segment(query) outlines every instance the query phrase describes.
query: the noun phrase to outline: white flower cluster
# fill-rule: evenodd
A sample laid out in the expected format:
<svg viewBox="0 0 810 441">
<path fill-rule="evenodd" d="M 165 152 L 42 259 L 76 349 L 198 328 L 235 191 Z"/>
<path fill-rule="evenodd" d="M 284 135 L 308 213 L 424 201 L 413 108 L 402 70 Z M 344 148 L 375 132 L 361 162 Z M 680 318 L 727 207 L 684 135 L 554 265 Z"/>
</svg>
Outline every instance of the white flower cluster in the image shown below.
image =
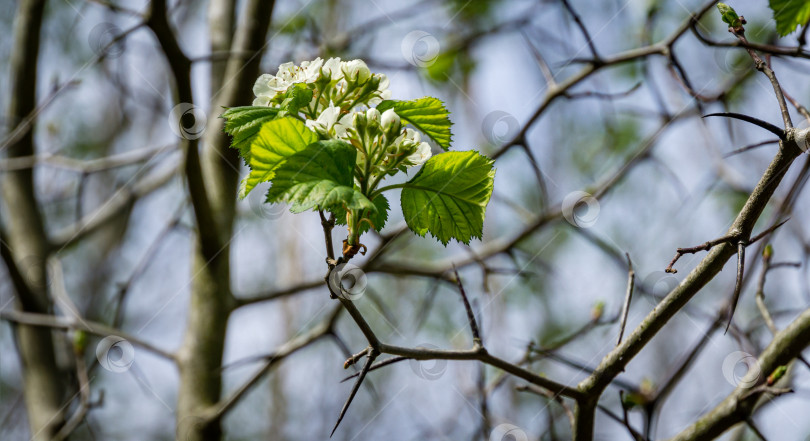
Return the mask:
<svg viewBox="0 0 810 441">
<path fill-rule="evenodd" d="M 326 107 L 330 103 L 334 103 L 345 110 L 363 104 L 371 106 L 389 98 L 392 93 L 388 90 L 389 80 L 384 74 L 372 74 L 364 61 L 358 59 L 342 62 L 340 58 L 331 58 L 325 61 L 319 57 L 311 61 L 304 61 L 299 65 L 290 62 L 280 65 L 276 75 L 262 74 L 254 84 L 253 91 L 256 97 L 253 102 L 253 106 L 270 106 L 279 104 L 282 97 L 293 84 L 306 83 L 313 91 L 313 101 L 310 106 L 316 112 Z"/>
<path fill-rule="evenodd" d="M 318 134 L 321 139 L 339 139 L 352 145 L 357 149 L 358 183 L 370 185 L 372 189 L 387 175 L 392 175 L 407 168 L 425 163 L 431 156 L 430 144 L 422 141 L 421 134 L 410 128 L 404 128 L 400 116 L 391 108 L 381 112 L 375 106 L 392 95 L 388 88 L 389 81 L 385 75 L 372 73 L 362 60 L 342 61 L 338 58 L 331 58 L 325 61 L 319 58 L 296 65 L 292 62 L 281 64 L 276 75 L 264 74 L 259 77 L 253 89 L 255 95 L 254 106 L 269 106 L 287 109 L 288 92 L 294 86 L 300 89 L 305 88 L 312 91 L 312 98 L 308 105 L 297 110 L 303 115 L 306 126 Z"/>
</svg>

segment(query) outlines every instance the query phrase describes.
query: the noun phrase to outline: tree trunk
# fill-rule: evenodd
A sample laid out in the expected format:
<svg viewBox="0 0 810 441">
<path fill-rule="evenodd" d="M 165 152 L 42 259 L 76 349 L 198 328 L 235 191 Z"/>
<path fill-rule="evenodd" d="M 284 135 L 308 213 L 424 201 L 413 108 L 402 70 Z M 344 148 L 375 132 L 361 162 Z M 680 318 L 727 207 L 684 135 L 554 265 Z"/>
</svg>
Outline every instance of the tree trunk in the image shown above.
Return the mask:
<svg viewBox="0 0 810 441">
<path fill-rule="evenodd" d="M 6 173 L 2 183 L 2 194 L 6 208 L 14 215 L 9 216 L 9 236 L 3 254 L 16 291 L 16 307 L 25 312 L 47 314 L 52 312 L 47 286 L 46 264 L 49 246 L 44 229 L 42 215 L 37 205 L 34 189 L 32 167 Z M 22 366 L 24 395 L 32 441 L 49 440 L 64 422 L 63 402 L 65 390 L 55 358 L 53 333 L 49 328 L 20 325 L 16 327 L 16 338 Z M 28 123 L 36 108 L 36 83 L 40 34 L 45 0 L 22 0 L 16 17 L 15 38 L 10 65 L 11 86 L 8 113 L 12 130 Z M 33 131 L 29 126 L 22 135 L 6 149 L 9 158 L 34 155 Z"/>
<path fill-rule="evenodd" d="M 232 0 L 213 1 L 209 10 L 209 21 L 211 28 L 211 49 L 213 53 L 221 53 L 230 49 L 232 53 L 226 64 L 214 62 L 211 67 L 212 103 L 205 131 L 202 166 L 211 206 L 221 238 L 225 238 L 222 247 L 214 258 L 206 261 L 198 248 L 194 250 L 191 301 L 184 343 L 180 353 L 180 387 L 178 399 L 178 438 L 187 441 L 220 440 L 221 426 L 219 419 L 207 420 L 207 412 L 219 401 L 221 393 L 221 378 L 220 374 L 228 317 L 234 305 L 230 285 L 230 273 L 229 244 L 232 233 L 240 162 L 237 151 L 229 148 L 229 140 L 222 131 L 222 120 L 218 117 L 223 107 L 242 105 L 252 100 L 252 85 L 258 75 L 260 59 L 266 44 L 265 39 L 272 14 L 273 2 L 261 0 L 251 0 L 244 6 L 233 41 L 227 33 L 234 27 L 228 23 L 235 5 Z"/>
</svg>

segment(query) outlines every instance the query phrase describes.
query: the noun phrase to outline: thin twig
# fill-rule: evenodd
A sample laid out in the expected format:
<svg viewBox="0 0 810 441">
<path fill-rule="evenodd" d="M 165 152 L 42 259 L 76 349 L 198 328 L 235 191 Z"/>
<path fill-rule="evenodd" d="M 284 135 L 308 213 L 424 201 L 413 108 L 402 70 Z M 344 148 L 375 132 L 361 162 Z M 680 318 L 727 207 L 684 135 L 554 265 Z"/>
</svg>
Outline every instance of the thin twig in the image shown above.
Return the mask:
<svg viewBox="0 0 810 441">
<path fill-rule="evenodd" d="M 335 225 L 334 214 L 330 213 L 328 220 L 324 214 L 323 209 L 318 211 L 321 220 L 321 224 L 323 228 L 325 241 L 326 252 L 328 258 L 334 260 L 334 253 L 333 242 L 331 232 Z"/>
<path fill-rule="evenodd" d="M 727 316 L 728 318 L 724 334 L 727 333 L 733 318 L 733 315 L 741 293 L 743 282 L 746 243 L 743 241 L 739 241 L 737 249 L 737 270 L 734 290 L 731 302 L 730 302 Z"/>
<path fill-rule="evenodd" d="M 810 122 L 810 111 L 804 106 L 796 100 L 789 95 L 788 93 L 783 91 L 785 97 L 796 109 L 805 119 L 808 122 Z"/>
<path fill-rule="evenodd" d="M 369 371 L 374 361 L 379 354 L 380 353 L 371 347 L 368 351 L 368 358 L 355 383 L 347 400 L 344 405 L 336 422 L 330 434 L 330 438 L 334 434 L 345 415 L 348 409 L 360 387 L 366 375 Z"/>
<path fill-rule="evenodd" d="M 546 398 L 559 404 L 563 409 L 569 420 L 570 425 L 573 429 L 575 419 L 572 411 L 569 406 L 565 403 L 559 395 L 550 393 L 548 390 L 543 389 L 531 384 L 517 385 L 514 389 L 521 392 L 529 392 Z"/>
<path fill-rule="evenodd" d="M 627 289 L 623 307 L 622 309 L 620 321 L 620 328 L 617 342 L 617 346 L 621 343 L 625 329 L 634 288 L 635 275 L 629 253 L 625 253 L 627 258 L 628 268 L 628 276 Z"/>
<path fill-rule="evenodd" d="M 595 63 L 597 64 L 601 63 L 601 59 L 589 32 L 579 16 L 570 4 L 568 0 L 561 0 L 566 10 L 569 12 L 582 33 L 591 52 L 594 58 Z"/>
<path fill-rule="evenodd" d="M 771 144 L 775 144 L 779 142 L 779 138 L 774 140 L 768 140 L 748 145 L 739 149 L 734 150 L 724 155 L 723 154 L 723 158 L 728 158 L 732 156 L 752 150 L 757 148 L 763 146 Z"/>
<path fill-rule="evenodd" d="M 697 246 L 677 249 L 675 257 L 671 261 L 665 270 L 668 273 L 677 273 L 677 270 L 672 267 L 680 258 L 683 254 L 693 254 L 702 251 L 708 251 L 721 244 L 733 242 L 739 238 L 739 234 L 735 233 L 731 233 L 717 239 L 709 241 Z M 788 218 L 772 226 L 750 239 L 745 246 L 755 243 L 771 233 L 786 223 L 790 219 Z"/>
<path fill-rule="evenodd" d="M 770 227 L 752 238 L 748 241 L 748 245 L 752 244 L 758 241 L 767 236 L 777 229 L 784 225 L 791 218 L 788 218 Z"/>
<path fill-rule="evenodd" d="M 775 95 L 777 99 L 782 116 L 784 125 L 784 130 L 787 131 L 793 128 L 793 126 L 789 112 L 783 92 L 774 72 L 765 61 L 760 58 L 753 48 L 745 47 L 754 62 L 757 69 L 763 73 L 770 81 L 774 90 Z M 729 31 L 739 39 L 743 44 L 748 45 L 749 43 L 744 34 L 744 29 L 729 28 Z"/>
<path fill-rule="evenodd" d="M 293 353 L 311 344 L 325 336 L 329 335 L 340 312 L 340 308 L 336 308 L 327 319 L 314 328 L 286 342 L 274 352 L 264 355 L 260 358 L 264 360 L 264 365 L 258 370 L 244 383 L 227 397 L 221 400 L 205 412 L 203 416 L 204 420 L 209 421 L 214 421 L 220 419 L 234 407 L 272 367 Z"/>
<path fill-rule="evenodd" d="M 534 45 L 529 38 L 527 34 L 523 31 L 520 32 L 526 42 L 531 51 L 533 56 L 537 62 L 540 69 L 546 81 L 548 88 L 556 87 L 556 82 L 553 74 L 548 64 L 542 55 L 539 51 Z"/>
<path fill-rule="evenodd" d="M 54 436 L 52 441 L 61 441 L 68 438 L 84 420 L 91 406 L 90 399 L 90 386 L 87 371 L 87 367 L 84 360 L 84 354 L 77 350 L 75 356 L 76 370 L 78 382 L 80 387 L 79 392 L 80 399 L 78 408 L 73 414 Z"/>
<path fill-rule="evenodd" d="M 609 417 L 615 421 L 625 426 L 630 432 L 633 437 L 635 441 L 645 441 L 647 438 L 631 427 L 624 424 L 625 419 L 616 414 L 611 410 L 605 406 L 599 405 L 596 407 L 603 412 Z"/>
<path fill-rule="evenodd" d="M 565 97 L 570 99 L 587 98 L 594 98 L 610 100 L 629 96 L 630 95 L 641 88 L 642 82 L 638 82 L 629 89 L 625 91 L 613 93 L 600 92 L 591 90 L 580 92 L 563 93 Z"/>
<path fill-rule="evenodd" d="M 357 353 L 350 356 L 344 363 L 343 367 L 346 369 L 353 365 L 364 356 L 368 354 L 370 349 L 369 347 L 368 347 Z"/>
<path fill-rule="evenodd" d="M 778 331 L 772 317 L 765 304 L 764 299 L 764 288 L 767 274 L 770 269 L 772 254 L 772 250 L 768 244 L 766 247 L 762 255 L 762 267 L 755 296 L 757 306 L 771 334 L 775 335 Z"/>
<path fill-rule="evenodd" d="M 711 241 L 708 241 L 703 244 L 694 247 L 678 248 L 675 256 L 664 271 L 668 273 L 677 273 L 677 270 L 673 268 L 674 264 L 679 260 L 682 255 L 687 254 L 693 254 L 702 251 L 708 251 L 718 245 L 734 241 L 737 237 L 737 234 L 729 234 Z"/>
<path fill-rule="evenodd" d="M 410 359 L 409 357 L 397 356 L 379 362 L 371 366 L 368 372 L 399 362 Z M 347 381 L 360 375 L 360 371 L 346 377 L 340 381 L 342 383 Z"/>
<path fill-rule="evenodd" d="M 762 254 L 762 266 L 755 296 L 756 303 L 766 325 L 772 335 L 776 335 L 778 331 L 772 316 L 765 303 L 764 289 L 767 275 L 770 270 L 782 267 L 792 267 L 797 268 L 801 267 L 801 263 L 795 262 L 787 262 L 771 263 L 773 250 L 768 244 Z M 810 363 L 800 354 L 797 358 L 806 366 L 810 369 Z"/>
<path fill-rule="evenodd" d="M 482 346 L 482 341 L 477 323 L 462 283 L 455 267 L 453 268 L 459 290 L 467 315 L 473 338 L 473 343 L 474 347 Z"/>
<path fill-rule="evenodd" d="M 139 338 L 117 329 L 98 323 L 85 320 L 79 321 L 72 318 L 10 310 L 0 311 L 0 319 L 27 325 L 46 327 L 57 329 L 67 329 L 82 330 L 91 334 L 103 337 L 114 335 L 118 336 L 133 344 L 171 361 L 177 361 L 177 357 L 173 354 L 163 350 Z"/>
</svg>

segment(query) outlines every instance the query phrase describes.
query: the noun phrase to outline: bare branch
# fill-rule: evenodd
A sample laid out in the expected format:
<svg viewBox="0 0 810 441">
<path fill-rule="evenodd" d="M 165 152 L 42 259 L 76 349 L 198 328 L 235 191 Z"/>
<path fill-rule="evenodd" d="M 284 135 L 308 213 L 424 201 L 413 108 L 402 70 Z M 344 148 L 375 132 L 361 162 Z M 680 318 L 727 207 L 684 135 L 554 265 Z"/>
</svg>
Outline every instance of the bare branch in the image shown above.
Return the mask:
<svg viewBox="0 0 810 441">
<path fill-rule="evenodd" d="M 356 381 L 349 395 L 330 434 L 330 438 L 335 433 L 346 413 L 367 374 L 379 353 L 370 347 L 367 351 L 367 360 Z"/>
<path fill-rule="evenodd" d="M 591 37 L 589 32 L 579 16 L 570 4 L 569 0 L 561 0 L 565 8 L 570 14 L 579 28 L 582 33 L 588 47 L 589 47 L 594 59 L 597 63 L 601 62 L 601 59 L 596 48 L 593 40 Z"/>
<path fill-rule="evenodd" d="M 693 254 L 702 251 L 709 251 L 715 246 L 732 242 L 736 239 L 736 235 L 730 234 L 714 240 L 708 241 L 703 244 L 694 247 L 678 248 L 676 251 L 676 255 L 671 261 L 665 270 L 668 273 L 677 273 L 677 270 L 672 267 L 679 259 L 683 254 Z"/>
<path fill-rule="evenodd" d="M 785 131 L 792 129 L 793 125 L 783 92 L 774 72 L 766 62 L 759 57 L 755 50 L 749 47 L 749 43 L 744 34 L 744 30 L 738 30 L 734 28 L 729 28 L 729 31 L 733 34 L 744 44 L 756 67 L 759 71 L 766 75 L 771 83 L 782 115 Z"/>
<path fill-rule="evenodd" d="M 732 426 L 744 420 L 753 413 L 761 395 L 772 392 L 766 387 L 758 387 L 750 388 L 750 384 L 742 381 L 739 386 L 725 399 L 719 404 L 678 435 L 672 438 L 671 441 L 682 441 L 700 439 L 711 439 L 718 436 Z M 766 379 L 777 367 L 786 365 L 793 359 L 797 357 L 810 342 L 810 309 L 807 309 L 786 328 L 777 334 L 758 359 L 759 376 L 757 384 L 764 385 Z"/>
<path fill-rule="evenodd" d="M 178 167 L 174 166 L 166 169 L 156 175 L 150 174 L 141 177 L 117 190 L 111 197 L 92 212 L 86 215 L 74 224 L 63 228 L 52 234 L 50 241 L 51 247 L 56 250 L 61 250 L 77 242 L 105 225 L 127 211 L 126 209 L 140 199 L 158 190 L 170 182 L 177 175 Z"/>
<path fill-rule="evenodd" d="M 473 338 L 473 346 L 477 347 L 482 345 L 482 341 L 476 320 L 460 278 L 456 269 L 454 267 L 454 272 L 459 290 L 467 315 Z"/>
<path fill-rule="evenodd" d="M 171 361 L 177 361 L 176 356 L 171 353 L 161 349 L 133 335 L 127 333 L 119 329 L 113 328 L 103 324 L 85 320 L 80 320 L 73 318 L 15 311 L 0 311 L 0 319 L 16 323 L 40 327 L 63 329 L 67 329 L 82 330 L 91 334 L 103 337 L 114 335 L 121 337 L 133 344 Z"/>
<path fill-rule="evenodd" d="M 328 319 L 324 320 L 321 324 L 304 333 L 299 335 L 285 343 L 275 351 L 262 357 L 265 361 L 264 365 L 257 371 L 244 383 L 229 396 L 210 408 L 205 414 L 205 420 L 208 422 L 219 420 L 236 405 L 255 384 L 277 364 L 290 355 L 308 346 L 326 336 L 330 333 L 339 314 L 339 308 L 336 308 L 330 315 Z"/>
</svg>

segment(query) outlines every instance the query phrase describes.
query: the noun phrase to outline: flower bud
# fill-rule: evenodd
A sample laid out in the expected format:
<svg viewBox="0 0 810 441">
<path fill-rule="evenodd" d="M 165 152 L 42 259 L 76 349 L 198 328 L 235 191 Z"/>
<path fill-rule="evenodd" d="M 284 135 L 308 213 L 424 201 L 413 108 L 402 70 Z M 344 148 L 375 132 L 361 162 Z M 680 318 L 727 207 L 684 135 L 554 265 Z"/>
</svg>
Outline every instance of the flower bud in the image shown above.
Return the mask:
<svg viewBox="0 0 810 441">
<path fill-rule="evenodd" d="M 362 112 L 355 112 L 352 116 L 351 124 L 357 132 L 361 140 L 365 136 L 367 123 L 366 119 L 366 114 Z"/>
<path fill-rule="evenodd" d="M 381 123 L 383 131 L 388 138 L 388 139 L 392 139 L 396 137 L 399 133 L 401 128 L 401 120 L 399 116 L 395 113 L 394 109 L 388 109 L 382 113 L 381 119 Z"/>
<path fill-rule="evenodd" d="M 787 366 L 783 365 L 776 368 L 768 377 L 766 381 L 767 385 L 772 386 L 780 379 L 784 376 L 787 371 Z"/>
<path fill-rule="evenodd" d="M 381 117 L 381 121 L 383 129 L 387 130 L 393 126 L 395 131 L 397 131 L 401 124 L 401 120 L 399 116 L 395 113 L 394 109 L 388 109 L 382 113 Z"/>
<path fill-rule="evenodd" d="M 762 253 L 763 259 L 768 260 L 772 257 L 773 253 L 773 248 L 771 244 L 767 244 Z"/>
<path fill-rule="evenodd" d="M 371 73 L 365 62 L 359 59 L 355 59 L 345 63 L 343 68 L 344 74 L 347 80 L 361 84 L 366 83 L 371 76 Z"/>
<path fill-rule="evenodd" d="M 600 300 L 595 304 L 594 305 L 591 310 L 591 320 L 594 322 L 598 321 L 603 315 L 605 307 L 605 302 Z"/>
<path fill-rule="evenodd" d="M 375 108 L 371 108 L 367 110 L 366 115 L 367 120 L 369 125 L 378 125 L 380 124 L 381 116 L 380 112 Z"/>
</svg>

